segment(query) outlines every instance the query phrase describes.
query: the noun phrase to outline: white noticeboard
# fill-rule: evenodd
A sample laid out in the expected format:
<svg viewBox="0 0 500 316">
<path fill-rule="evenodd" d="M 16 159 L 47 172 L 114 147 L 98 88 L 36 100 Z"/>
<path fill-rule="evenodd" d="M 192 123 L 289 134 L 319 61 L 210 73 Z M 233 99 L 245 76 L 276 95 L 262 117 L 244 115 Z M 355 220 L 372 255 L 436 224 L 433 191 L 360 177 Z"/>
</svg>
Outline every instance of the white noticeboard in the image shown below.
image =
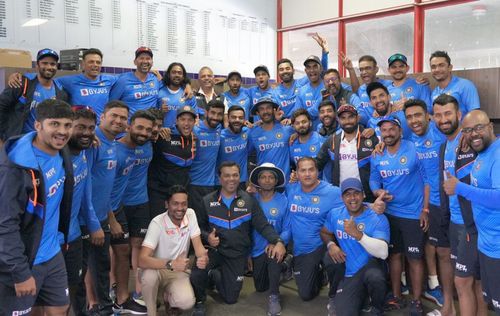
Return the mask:
<svg viewBox="0 0 500 316">
<path fill-rule="evenodd" d="M 133 68 L 134 51 L 140 46 L 147 46 L 154 50 L 154 68 L 163 70 L 172 62 L 182 62 L 189 72 L 196 72 L 203 66 L 210 66 L 216 74 L 223 75 L 235 69 L 239 70 L 245 77 L 253 77 L 253 68 L 260 64 L 266 64 L 272 72 L 270 76 L 275 77 L 276 53 L 276 12 L 277 8 L 275 0 L 0 0 L 0 47 L 30 50 L 34 57 L 39 49 L 47 47 L 57 50 L 96 47 L 104 53 L 104 66 Z M 45 23 L 33 26 L 25 24 L 37 24 L 39 18 Z"/>
</svg>

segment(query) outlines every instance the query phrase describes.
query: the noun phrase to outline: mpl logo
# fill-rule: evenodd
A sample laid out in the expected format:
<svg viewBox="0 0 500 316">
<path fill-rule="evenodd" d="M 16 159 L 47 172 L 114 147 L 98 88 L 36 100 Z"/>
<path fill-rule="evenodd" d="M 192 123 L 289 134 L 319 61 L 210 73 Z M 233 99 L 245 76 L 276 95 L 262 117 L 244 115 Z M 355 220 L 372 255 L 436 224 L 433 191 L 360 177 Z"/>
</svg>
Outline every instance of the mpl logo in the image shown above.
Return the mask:
<svg viewBox="0 0 500 316">
<path fill-rule="evenodd" d="M 467 272 L 468 270 L 466 265 L 462 264 L 461 264 L 457 262 L 455 266 L 455 268 L 459 271 Z"/>
<path fill-rule="evenodd" d="M 418 247 L 408 247 L 408 252 L 413 253 L 420 253 L 420 251 Z"/>
</svg>

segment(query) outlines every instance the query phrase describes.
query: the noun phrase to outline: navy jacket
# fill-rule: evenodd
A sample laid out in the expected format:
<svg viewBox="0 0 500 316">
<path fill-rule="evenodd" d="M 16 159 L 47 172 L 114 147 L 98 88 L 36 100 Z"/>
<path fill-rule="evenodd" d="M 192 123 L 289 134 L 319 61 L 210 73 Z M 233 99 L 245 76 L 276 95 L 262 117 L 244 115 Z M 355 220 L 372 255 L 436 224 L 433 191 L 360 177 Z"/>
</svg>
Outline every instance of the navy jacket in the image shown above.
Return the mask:
<svg viewBox="0 0 500 316">
<path fill-rule="evenodd" d="M 44 179 L 40 169 L 34 166 L 14 164 L 8 157 L 9 150 L 14 143 L 20 141 L 30 144 L 36 132 L 32 132 L 22 137 L 18 136 L 8 140 L 0 152 L 0 283 L 9 284 L 23 282 L 31 276 L 31 268 L 38 251 L 41 240 L 44 224 L 45 208 Z M 63 233 L 66 241 L 68 233 L 71 208 L 73 185 L 74 180 L 69 149 L 65 148 L 60 152 L 63 158 L 66 175 L 63 196 L 60 207 L 59 231 Z"/>
</svg>

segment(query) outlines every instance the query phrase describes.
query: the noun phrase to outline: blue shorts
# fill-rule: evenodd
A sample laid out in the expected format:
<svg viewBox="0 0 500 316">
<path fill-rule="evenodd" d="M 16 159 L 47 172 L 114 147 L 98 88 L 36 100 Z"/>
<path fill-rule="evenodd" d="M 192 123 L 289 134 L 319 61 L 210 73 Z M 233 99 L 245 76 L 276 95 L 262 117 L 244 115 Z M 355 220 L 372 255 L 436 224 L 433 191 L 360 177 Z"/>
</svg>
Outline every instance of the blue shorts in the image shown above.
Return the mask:
<svg viewBox="0 0 500 316">
<path fill-rule="evenodd" d="M 29 296 L 17 297 L 15 291 L 14 284 L 10 284 L 0 283 L 0 315 L 28 315 L 33 306 L 62 306 L 69 305 L 69 297 L 68 282 L 65 264 L 63 256 L 60 251 L 58 254 L 48 261 L 34 266 L 31 271 L 36 283 L 36 296 Z"/>
</svg>

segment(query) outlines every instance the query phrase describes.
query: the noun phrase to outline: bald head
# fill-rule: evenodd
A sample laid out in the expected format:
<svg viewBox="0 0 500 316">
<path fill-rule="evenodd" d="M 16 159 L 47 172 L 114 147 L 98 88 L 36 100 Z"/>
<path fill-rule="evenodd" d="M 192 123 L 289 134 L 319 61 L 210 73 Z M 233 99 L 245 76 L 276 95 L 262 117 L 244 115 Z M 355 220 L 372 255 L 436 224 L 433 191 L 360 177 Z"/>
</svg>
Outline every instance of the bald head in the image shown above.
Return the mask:
<svg viewBox="0 0 500 316">
<path fill-rule="evenodd" d="M 491 124 L 488 115 L 484 111 L 480 110 L 473 110 L 466 115 L 463 120 L 462 125 L 462 132 L 468 143 L 471 148 L 476 152 L 480 152 L 488 148 L 491 143 L 495 140 L 495 136 L 492 123 Z"/>
</svg>

